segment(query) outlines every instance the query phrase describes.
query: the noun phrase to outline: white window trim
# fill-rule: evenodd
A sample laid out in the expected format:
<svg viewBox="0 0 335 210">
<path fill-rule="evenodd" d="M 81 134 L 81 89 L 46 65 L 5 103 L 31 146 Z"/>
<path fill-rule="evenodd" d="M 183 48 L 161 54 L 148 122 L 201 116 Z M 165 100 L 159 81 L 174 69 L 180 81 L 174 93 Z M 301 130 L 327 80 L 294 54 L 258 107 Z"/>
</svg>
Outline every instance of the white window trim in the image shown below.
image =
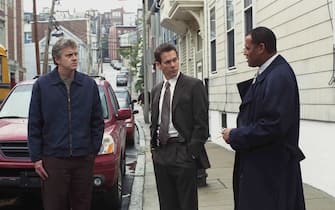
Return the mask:
<svg viewBox="0 0 335 210">
<path fill-rule="evenodd" d="M 226 56 L 226 62 L 227 66 L 226 71 L 228 72 L 232 72 L 232 71 L 237 69 L 236 66 L 236 49 L 235 42 L 236 44 L 235 23 L 236 18 L 235 13 L 235 7 L 234 2 L 236 1 L 233 1 L 233 18 L 234 20 L 231 28 L 226 28 Z M 233 30 L 234 32 L 234 65 L 229 67 L 229 55 L 228 38 L 228 33 L 232 31 Z M 227 1 L 225 1 L 225 8 L 226 24 L 227 24 L 228 17 L 227 8 Z M 243 7 L 244 7 L 244 2 L 243 5 L 242 3 Z M 244 13 L 243 14 L 244 16 Z"/>
<path fill-rule="evenodd" d="M 212 54 L 212 50 L 211 45 L 212 41 L 215 41 L 215 43 L 217 38 L 216 31 L 216 14 L 217 16 L 216 12 L 216 8 L 215 5 L 213 6 L 211 6 L 209 10 L 209 56 L 210 54 L 209 59 L 210 57 L 209 61 L 210 67 L 209 72 L 212 74 L 216 74 L 217 72 L 217 65 L 215 69 L 216 70 L 212 70 L 212 59 L 211 61 Z M 212 9 L 214 9 L 215 15 L 215 26 L 214 24 L 215 32 L 215 38 L 212 38 L 211 35 L 211 13 Z"/>
</svg>

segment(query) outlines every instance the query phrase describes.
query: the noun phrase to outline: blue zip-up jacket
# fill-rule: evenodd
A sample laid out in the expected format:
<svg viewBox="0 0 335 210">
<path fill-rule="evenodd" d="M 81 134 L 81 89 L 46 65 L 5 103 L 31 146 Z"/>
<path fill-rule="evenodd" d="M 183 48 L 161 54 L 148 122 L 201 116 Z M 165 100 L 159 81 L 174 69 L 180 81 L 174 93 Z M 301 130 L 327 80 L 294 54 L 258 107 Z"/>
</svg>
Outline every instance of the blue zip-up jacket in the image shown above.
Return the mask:
<svg viewBox="0 0 335 210">
<path fill-rule="evenodd" d="M 104 129 L 104 123 L 100 98 L 98 88 L 96 82 L 88 76 L 76 71 L 73 82 L 71 84 L 69 98 L 66 86 L 59 76 L 57 67 L 51 72 L 41 77 L 34 83 L 29 111 L 28 130 L 28 142 L 31 160 L 34 162 L 42 159 L 43 156 L 62 157 L 71 157 L 84 156 L 92 154 L 96 155 L 99 151 L 101 146 Z"/>
</svg>

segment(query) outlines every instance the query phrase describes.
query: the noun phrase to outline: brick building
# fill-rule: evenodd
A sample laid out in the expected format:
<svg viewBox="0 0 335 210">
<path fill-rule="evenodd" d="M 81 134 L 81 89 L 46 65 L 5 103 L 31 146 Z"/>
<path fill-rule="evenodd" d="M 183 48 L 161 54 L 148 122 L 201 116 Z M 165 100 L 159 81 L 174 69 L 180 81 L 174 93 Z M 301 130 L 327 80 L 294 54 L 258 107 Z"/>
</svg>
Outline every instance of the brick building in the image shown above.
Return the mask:
<svg viewBox="0 0 335 210">
<path fill-rule="evenodd" d="M 6 0 L 0 0 L 0 44 L 6 47 L 8 60 L 8 65 L 10 72 L 11 81 L 14 82 L 20 81 L 24 79 L 24 73 L 25 71 L 23 67 L 23 24 L 23 4 L 21 0 L 14 0 L 10 1 Z"/>
<path fill-rule="evenodd" d="M 117 50 L 120 48 L 120 35 L 132 32 L 134 32 L 137 30 L 136 26 L 129 26 L 117 25 L 119 26 L 114 26 L 110 27 L 109 34 L 108 43 L 109 47 L 109 53 L 111 60 L 120 60 L 120 56 Z"/>
</svg>

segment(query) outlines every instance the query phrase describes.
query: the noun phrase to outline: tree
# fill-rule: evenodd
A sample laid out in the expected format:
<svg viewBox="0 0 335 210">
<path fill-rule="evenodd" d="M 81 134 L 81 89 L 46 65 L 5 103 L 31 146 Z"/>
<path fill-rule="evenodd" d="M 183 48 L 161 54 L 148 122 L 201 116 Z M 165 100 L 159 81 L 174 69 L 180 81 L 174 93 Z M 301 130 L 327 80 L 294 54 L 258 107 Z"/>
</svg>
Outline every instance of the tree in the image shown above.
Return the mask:
<svg viewBox="0 0 335 210">
<path fill-rule="evenodd" d="M 138 73 L 139 69 L 138 70 L 138 65 L 141 61 L 140 52 L 142 49 L 142 38 L 139 38 L 138 42 L 133 46 L 125 48 L 121 48 L 117 49 L 118 52 L 121 57 L 125 59 L 129 60 L 130 70 L 130 71 L 132 75 L 136 75 Z M 137 81 L 135 85 L 135 88 L 137 92 L 139 92 L 143 91 L 143 78 L 140 77 Z"/>
</svg>

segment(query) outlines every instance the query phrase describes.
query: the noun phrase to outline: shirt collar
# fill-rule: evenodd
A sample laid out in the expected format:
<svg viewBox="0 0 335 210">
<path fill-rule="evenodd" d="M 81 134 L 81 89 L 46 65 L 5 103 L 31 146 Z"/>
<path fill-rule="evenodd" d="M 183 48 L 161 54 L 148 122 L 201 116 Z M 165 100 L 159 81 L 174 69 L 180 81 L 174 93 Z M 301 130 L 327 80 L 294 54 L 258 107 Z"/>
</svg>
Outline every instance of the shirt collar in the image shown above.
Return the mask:
<svg viewBox="0 0 335 210">
<path fill-rule="evenodd" d="M 266 69 L 273 61 L 279 54 L 277 53 L 275 54 L 271 57 L 264 63 L 260 66 L 258 71 L 258 75 L 265 71 Z"/>
<path fill-rule="evenodd" d="M 164 79 L 164 86 L 167 81 L 169 82 L 171 86 L 175 86 L 176 83 L 180 74 L 179 70 L 177 74 L 175 77 L 174 77 L 168 80 L 166 80 L 165 76 Z"/>
</svg>

